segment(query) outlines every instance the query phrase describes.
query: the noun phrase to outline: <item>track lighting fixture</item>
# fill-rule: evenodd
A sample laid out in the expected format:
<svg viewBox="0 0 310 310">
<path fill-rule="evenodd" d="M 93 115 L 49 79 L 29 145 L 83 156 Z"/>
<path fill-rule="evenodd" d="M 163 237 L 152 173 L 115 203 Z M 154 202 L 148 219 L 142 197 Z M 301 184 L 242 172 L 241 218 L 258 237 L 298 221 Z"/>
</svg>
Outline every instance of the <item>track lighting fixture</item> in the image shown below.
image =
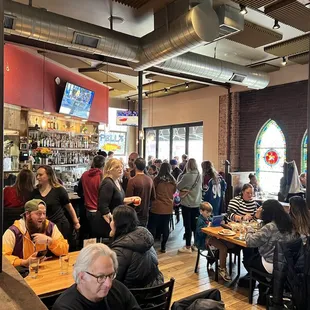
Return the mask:
<svg viewBox="0 0 310 310">
<path fill-rule="evenodd" d="M 276 20 L 275 18 L 274 23 L 273 29 L 280 29 L 280 26 L 278 20 Z"/>
<path fill-rule="evenodd" d="M 148 98 L 148 94 L 149 93 L 145 92 L 145 97 Z"/>
<path fill-rule="evenodd" d="M 282 64 L 282 66 L 285 66 L 287 63 L 286 57 L 283 57 Z"/>
<path fill-rule="evenodd" d="M 164 92 L 167 93 L 168 91 L 168 89 L 166 88 L 164 88 Z"/>
<path fill-rule="evenodd" d="M 248 12 L 245 5 L 241 4 L 239 5 L 240 7 L 240 14 L 244 15 L 248 13 Z"/>
<path fill-rule="evenodd" d="M 189 85 L 186 81 L 185 86 L 185 88 L 188 89 L 189 87 Z"/>
</svg>

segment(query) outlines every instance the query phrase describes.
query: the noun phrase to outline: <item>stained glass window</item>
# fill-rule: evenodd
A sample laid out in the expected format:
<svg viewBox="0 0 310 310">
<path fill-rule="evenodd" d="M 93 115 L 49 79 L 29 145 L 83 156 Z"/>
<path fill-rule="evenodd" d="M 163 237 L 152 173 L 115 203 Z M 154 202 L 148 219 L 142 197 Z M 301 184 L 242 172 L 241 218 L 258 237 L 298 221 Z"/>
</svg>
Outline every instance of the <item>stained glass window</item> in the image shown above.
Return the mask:
<svg viewBox="0 0 310 310">
<path fill-rule="evenodd" d="M 307 148 L 308 138 L 307 131 L 306 131 L 302 140 L 301 149 L 301 172 L 307 172 Z"/>
<path fill-rule="evenodd" d="M 255 148 L 255 168 L 257 177 L 259 181 L 260 185 L 264 192 L 274 193 L 278 194 L 280 187 L 280 180 L 283 175 L 283 165 L 286 158 L 286 143 L 284 135 L 282 131 L 275 121 L 269 119 L 264 125 L 258 134 L 256 141 Z"/>
</svg>

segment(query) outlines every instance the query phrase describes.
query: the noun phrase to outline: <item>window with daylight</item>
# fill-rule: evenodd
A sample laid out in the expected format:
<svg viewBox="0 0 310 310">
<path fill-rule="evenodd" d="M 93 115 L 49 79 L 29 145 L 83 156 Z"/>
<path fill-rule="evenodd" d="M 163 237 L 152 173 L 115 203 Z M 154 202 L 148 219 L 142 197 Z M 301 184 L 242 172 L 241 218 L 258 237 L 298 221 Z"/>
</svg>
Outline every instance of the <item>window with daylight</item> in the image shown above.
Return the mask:
<svg viewBox="0 0 310 310">
<path fill-rule="evenodd" d="M 286 159 L 286 143 L 284 135 L 282 131 L 275 121 L 271 120 L 267 121 L 258 134 L 256 141 L 255 148 L 255 168 L 257 177 L 259 181 L 260 185 L 264 192 L 278 194 L 280 187 L 280 180 L 283 175 L 283 165 Z"/>
<path fill-rule="evenodd" d="M 306 131 L 302 140 L 301 149 L 301 172 L 307 172 L 307 148 L 308 138 L 307 131 Z"/>
</svg>

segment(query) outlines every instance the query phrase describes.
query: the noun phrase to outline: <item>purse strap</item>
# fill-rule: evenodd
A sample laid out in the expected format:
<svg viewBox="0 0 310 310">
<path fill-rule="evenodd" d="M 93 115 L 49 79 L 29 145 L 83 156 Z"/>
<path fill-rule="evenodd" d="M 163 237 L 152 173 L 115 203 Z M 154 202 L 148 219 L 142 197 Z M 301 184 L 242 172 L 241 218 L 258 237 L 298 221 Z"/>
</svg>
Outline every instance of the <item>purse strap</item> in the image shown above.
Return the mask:
<svg viewBox="0 0 310 310">
<path fill-rule="evenodd" d="M 196 186 L 198 183 L 200 175 L 199 172 L 198 173 L 197 177 L 190 190 L 189 191 L 189 192 L 193 190 Z"/>
</svg>

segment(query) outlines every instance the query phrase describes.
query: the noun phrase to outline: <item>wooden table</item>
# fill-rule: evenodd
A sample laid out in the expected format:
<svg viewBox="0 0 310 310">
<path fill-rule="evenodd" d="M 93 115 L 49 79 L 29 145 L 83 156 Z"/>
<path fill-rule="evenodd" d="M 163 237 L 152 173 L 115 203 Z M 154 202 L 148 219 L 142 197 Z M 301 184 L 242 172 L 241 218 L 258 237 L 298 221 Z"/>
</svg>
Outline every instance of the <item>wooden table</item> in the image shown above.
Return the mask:
<svg viewBox="0 0 310 310">
<path fill-rule="evenodd" d="M 60 293 L 70 287 L 74 282 L 72 274 L 73 270 L 73 266 L 79 253 L 79 251 L 69 253 L 69 271 L 67 275 L 60 275 L 60 264 L 58 258 L 54 258 L 41 263 L 40 266 L 37 278 L 35 280 L 28 275 L 25 279 L 27 283 L 37 295 L 41 298 L 50 296 L 55 294 Z"/>
<path fill-rule="evenodd" d="M 226 241 L 237 245 L 242 247 L 246 247 L 246 242 L 243 240 L 239 240 L 235 238 L 238 237 L 239 237 L 240 233 L 238 232 L 233 236 L 229 236 L 219 235 L 221 234 L 217 233 L 223 229 L 223 227 L 206 227 L 201 230 L 206 234 L 210 236 L 214 237 L 221 240 L 225 240 Z"/>
</svg>

